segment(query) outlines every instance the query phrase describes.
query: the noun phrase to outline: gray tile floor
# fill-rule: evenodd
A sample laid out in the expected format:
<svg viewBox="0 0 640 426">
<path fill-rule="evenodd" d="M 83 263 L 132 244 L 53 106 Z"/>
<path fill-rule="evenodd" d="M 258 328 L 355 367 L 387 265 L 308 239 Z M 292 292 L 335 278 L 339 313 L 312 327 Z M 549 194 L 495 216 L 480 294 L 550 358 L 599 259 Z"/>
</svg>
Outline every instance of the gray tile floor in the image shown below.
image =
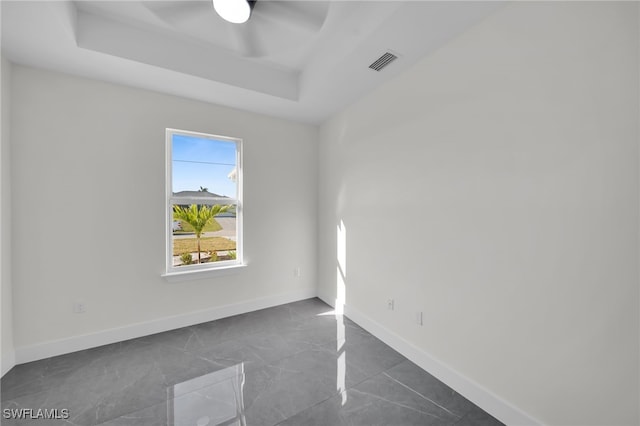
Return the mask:
<svg viewBox="0 0 640 426">
<path fill-rule="evenodd" d="M 322 426 L 357 425 L 421 425 L 492 426 L 502 424 L 348 319 L 336 317 L 329 306 L 316 298 L 149 336 L 16 366 L 1 379 L 2 425 L 26 425 L 49 426 L 68 425 L 141 426 L 269 425 Z M 5 419 L 7 413 L 27 413 L 29 417 L 43 417 L 48 414 L 37 409 L 58 410 L 47 413 L 63 417 L 68 409 L 68 419 Z M 29 413 L 19 409 L 33 409 Z"/>
</svg>

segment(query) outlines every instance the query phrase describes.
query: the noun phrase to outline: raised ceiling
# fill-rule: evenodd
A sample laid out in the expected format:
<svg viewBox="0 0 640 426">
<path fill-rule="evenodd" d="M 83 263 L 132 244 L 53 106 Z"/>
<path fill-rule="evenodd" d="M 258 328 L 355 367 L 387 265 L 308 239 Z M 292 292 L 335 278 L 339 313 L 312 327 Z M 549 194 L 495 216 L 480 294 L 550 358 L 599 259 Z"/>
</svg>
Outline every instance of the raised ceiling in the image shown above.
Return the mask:
<svg viewBox="0 0 640 426">
<path fill-rule="evenodd" d="M 14 62 L 152 90 L 308 123 L 319 123 L 438 48 L 494 11 L 502 3 L 488 2 L 374 1 L 284 1 L 258 0 L 249 22 L 240 25 L 227 23 L 215 13 L 210 0 L 182 1 L 4 1 L 2 5 L 2 54 Z M 379 73 L 367 67 L 388 50 L 400 57 Z"/>
</svg>

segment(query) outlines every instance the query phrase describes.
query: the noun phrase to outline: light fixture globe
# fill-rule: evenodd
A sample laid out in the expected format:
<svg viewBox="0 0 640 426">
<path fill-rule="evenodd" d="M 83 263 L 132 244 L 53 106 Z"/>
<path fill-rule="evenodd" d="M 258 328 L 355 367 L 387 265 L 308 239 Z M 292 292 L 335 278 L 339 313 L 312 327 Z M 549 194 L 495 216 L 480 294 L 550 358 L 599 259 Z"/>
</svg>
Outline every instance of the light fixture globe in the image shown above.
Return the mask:
<svg viewBox="0 0 640 426">
<path fill-rule="evenodd" d="M 250 18 L 253 2 L 245 0 L 213 0 L 213 5 L 216 12 L 224 19 L 229 22 L 237 24 L 244 23 Z"/>
</svg>

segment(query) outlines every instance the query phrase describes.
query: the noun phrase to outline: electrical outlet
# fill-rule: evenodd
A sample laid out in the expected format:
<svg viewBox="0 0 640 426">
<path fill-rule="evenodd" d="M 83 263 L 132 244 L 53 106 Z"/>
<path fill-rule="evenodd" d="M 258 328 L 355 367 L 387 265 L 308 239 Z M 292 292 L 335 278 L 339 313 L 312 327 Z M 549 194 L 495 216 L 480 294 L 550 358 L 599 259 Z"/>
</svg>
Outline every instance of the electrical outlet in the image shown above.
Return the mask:
<svg viewBox="0 0 640 426">
<path fill-rule="evenodd" d="M 423 311 L 422 313 L 421 311 L 416 313 L 416 324 L 422 326 L 423 324 Z"/>
<path fill-rule="evenodd" d="M 394 311 L 394 299 L 388 299 L 387 302 L 388 310 Z"/>
<path fill-rule="evenodd" d="M 296 268 L 295 267 L 293 273 L 295 277 L 300 277 L 301 275 L 301 269 L 298 265 Z"/>
<path fill-rule="evenodd" d="M 73 312 L 78 314 L 85 313 L 86 311 L 86 304 L 83 302 L 74 302 L 73 307 Z"/>
</svg>

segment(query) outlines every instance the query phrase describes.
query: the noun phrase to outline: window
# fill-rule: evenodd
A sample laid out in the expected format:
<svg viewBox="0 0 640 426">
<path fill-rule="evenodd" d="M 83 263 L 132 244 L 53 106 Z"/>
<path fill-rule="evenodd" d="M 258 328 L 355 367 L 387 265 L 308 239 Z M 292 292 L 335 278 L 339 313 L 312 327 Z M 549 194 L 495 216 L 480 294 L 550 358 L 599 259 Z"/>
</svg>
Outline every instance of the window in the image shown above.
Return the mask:
<svg viewBox="0 0 640 426">
<path fill-rule="evenodd" d="M 170 129 L 166 129 L 167 180 L 166 185 L 167 200 L 166 207 L 167 256 L 166 275 L 203 271 L 219 270 L 242 265 L 242 143 L 241 139 Z"/>
</svg>

